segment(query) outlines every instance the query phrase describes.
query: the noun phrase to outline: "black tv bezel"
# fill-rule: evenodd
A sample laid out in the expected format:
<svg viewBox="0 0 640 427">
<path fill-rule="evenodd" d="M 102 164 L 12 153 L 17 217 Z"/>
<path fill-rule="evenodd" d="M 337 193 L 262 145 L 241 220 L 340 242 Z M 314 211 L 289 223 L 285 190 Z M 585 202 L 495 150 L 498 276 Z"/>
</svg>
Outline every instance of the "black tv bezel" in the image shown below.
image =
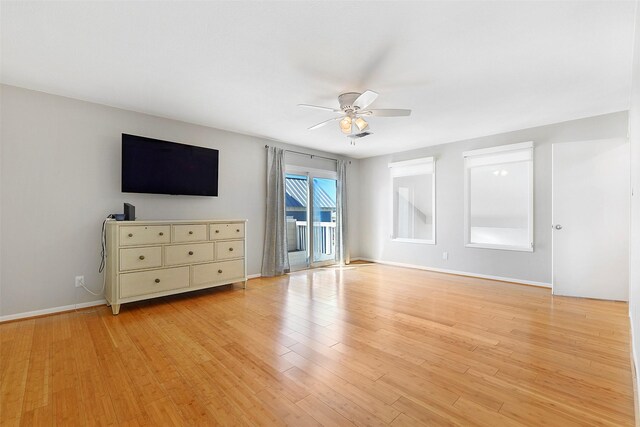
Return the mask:
<svg viewBox="0 0 640 427">
<path fill-rule="evenodd" d="M 121 192 L 125 193 L 140 194 L 156 194 L 161 195 L 184 196 L 215 197 L 218 197 L 219 193 L 219 150 L 212 148 L 193 145 L 164 140 L 126 133 L 122 133 L 121 140 L 121 177 Z M 215 167 L 216 173 L 215 194 L 188 193 L 186 192 L 177 193 L 169 192 L 159 192 L 139 191 L 133 190 L 129 188 L 125 189 L 124 163 L 125 159 L 124 155 L 125 147 L 125 138 L 133 138 L 137 140 L 152 143 L 170 144 L 169 145 L 186 147 L 189 149 L 198 149 L 216 153 Z"/>
</svg>

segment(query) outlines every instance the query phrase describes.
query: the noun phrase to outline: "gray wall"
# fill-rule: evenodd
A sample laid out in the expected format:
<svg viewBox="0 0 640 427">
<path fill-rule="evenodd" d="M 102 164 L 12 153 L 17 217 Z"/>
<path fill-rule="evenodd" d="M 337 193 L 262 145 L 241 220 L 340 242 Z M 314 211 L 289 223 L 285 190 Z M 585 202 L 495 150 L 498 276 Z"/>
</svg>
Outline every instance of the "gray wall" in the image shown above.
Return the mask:
<svg viewBox="0 0 640 427">
<path fill-rule="evenodd" d="M 634 359 L 637 373 L 640 367 L 639 363 L 640 351 L 640 2 L 637 2 L 636 15 L 636 25 L 633 70 L 633 78 L 630 109 L 629 114 L 629 133 L 631 149 L 631 187 L 632 191 L 631 204 L 630 261 L 630 290 L 629 305 L 631 319 Z M 640 390 L 640 375 L 636 377 L 639 382 L 637 390 Z"/>
<path fill-rule="evenodd" d="M 361 230 L 367 230 L 360 235 L 360 254 L 363 258 L 516 279 L 524 281 L 551 283 L 551 143 L 618 137 L 625 137 L 627 133 L 627 111 L 544 126 L 389 155 L 360 160 L 360 209 L 362 216 L 359 225 Z M 534 140 L 535 146 L 534 169 L 534 233 L 535 249 L 533 253 L 464 247 L 463 218 L 463 151 Z M 391 229 L 391 195 L 388 163 L 416 158 L 433 155 L 436 160 L 436 245 L 394 242 L 390 239 Z M 448 251 L 449 259 L 444 261 L 442 255 L 444 251 Z"/>
<path fill-rule="evenodd" d="M 97 298 L 73 287 L 73 276 L 82 274 L 91 288 L 99 290 L 102 278 L 97 274 L 101 219 L 110 212 L 121 212 L 124 200 L 135 205 L 140 219 L 245 218 L 249 219 L 248 250 L 249 274 L 259 273 L 264 232 L 264 215 L 266 144 L 273 145 L 271 141 L 28 90 L 2 85 L 0 105 L 1 134 L 0 167 L 0 316 L 93 301 Z M 350 249 L 353 256 L 546 283 L 551 281 L 550 222 L 550 144 L 554 142 L 626 136 L 627 114 L 623 112 L 389 155 L 353 161 L 348 170 L 349 218 L 351 240 Z M 463 248 L 463 184 L 462 151 L 528 140 L 536 142 L 535 177 L 536 252 L 529 253 Z M 221 155 L 220 198 L 124 194 L 120 193 L 120 135 L 122 131 L 219 149 Z M 391 242 L 389 170 L 386 163 L 433 155 L 437 160 L 437 246 Z M 290 157 L 315 168 L 328 167 L 326 162 Z M 442 260 L 442 251 L 449 251 L 449 261 Z M 276 143 L 281 146 L 308 152 L 312 151 Z M 635 178 L 637 183 L 637 134 Z"/>
<path fill-rule="evenodd" d="M 122 202 L 135 204 L 137 217 L 141 219 L 171 219 L 248 218 L 248 269 L 250 275 L 260 272 L 264 230 L 266 155 L 265 144 L 274 145 L 272 141 L 23 89 L 1 85 L 1 149 L 0 190 L 2 197 L 0 222 L 1 232 L 0 316 L 87 302 L 99 299 L 73 285 L 75 275 L 84 275 L 88 287 L 98 290 L 103 283 L 98 271 L 100 249 L 100 228 L 102 220 L 109 213 L 122 212 Z M 120 193 L 120 136 L 123 132 L 220 149 L 219 198 L 204 197 L 126 194 Z M 352 194 L 357 194 L 357 161 L 353 161 L 348 171 Z M 353 232 L 352 252 L 357 252 L 357 231 Z M 353 231 L 358 206 L 349 217 Z M 309 162 L 311 166 L 322 167 L 322 163 Z M 307 152 L 335 156 L 303 149 Z"/>
</svg>

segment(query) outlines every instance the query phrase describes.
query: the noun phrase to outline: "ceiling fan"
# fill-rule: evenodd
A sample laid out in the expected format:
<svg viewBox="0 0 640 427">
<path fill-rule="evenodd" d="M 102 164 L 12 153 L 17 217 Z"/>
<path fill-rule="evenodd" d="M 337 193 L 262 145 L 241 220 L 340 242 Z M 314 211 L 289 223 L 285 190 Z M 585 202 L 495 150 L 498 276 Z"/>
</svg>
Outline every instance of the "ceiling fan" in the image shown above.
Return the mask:
<svg viewBox="0 0 640 427">
<path fill-rule="evenodd" d="M 367 89 L 364 93 L 350 92 L 344 93 L 338 96 L 340 109 L 304 104 L 298 104 L 298 106 L 323 110 L 335 113 L 341 113 L 341 115 L 322 122 L 308 128 L 310 131 L 321 127 L 331 122 L 338 121 L 340 129 L 343 133 L 352 138 L 360 138 L 371 134 L 368 124 L 364 117 L 374 116 L 379 117 L 392 117 L 409 116 L 412 110 L 406 109 L 371 109 L 367 108 L 378 98 L 378 93 Z M 353 129 L 357 127 L 357 132 Z"/>
</svg>

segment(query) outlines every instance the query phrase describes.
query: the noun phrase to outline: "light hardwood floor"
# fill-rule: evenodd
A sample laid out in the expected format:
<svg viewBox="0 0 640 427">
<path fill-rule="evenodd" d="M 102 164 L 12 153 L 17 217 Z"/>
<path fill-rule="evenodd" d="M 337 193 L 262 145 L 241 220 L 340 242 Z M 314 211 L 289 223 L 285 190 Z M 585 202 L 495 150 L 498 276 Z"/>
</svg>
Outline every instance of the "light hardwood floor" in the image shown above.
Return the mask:
<svg viewBox="0 0 640 427">
<path fill-rule="evenodd" d="M 344 270 L 325 269 L 298 273 L 279 278 L 251 280 L 246 291 L 237 286 L 125 305 L 116 317 L 105 307 L 1 324 L 1 419 L 3 425 L 297 425 L 536 425 L 633 425 L 633 409 L 627 304 L 552 296 L 548 289 L 387 266 L 371 265 Z"/>
</svg>

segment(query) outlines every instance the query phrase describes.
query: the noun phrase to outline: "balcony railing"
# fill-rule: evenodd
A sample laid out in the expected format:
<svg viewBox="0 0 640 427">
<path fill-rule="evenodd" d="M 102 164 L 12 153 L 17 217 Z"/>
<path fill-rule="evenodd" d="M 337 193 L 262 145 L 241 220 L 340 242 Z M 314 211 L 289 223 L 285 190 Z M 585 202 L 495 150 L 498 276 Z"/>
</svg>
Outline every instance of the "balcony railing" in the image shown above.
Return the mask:
<svg viewBox="0 0 640 427">
<path fill-rule="evenodd" d="M 314 253 L 317 259 L 320 254 L 331 257 L 334 253 L 335 243 L 335 232 L 336 222 L 313 222 L 313 229 Z M 291 218 L 287 218 L 288 248 L 288 252 L 307 251 L 308 226 L 307 221 L 297 221 Z"/>
</svg>

